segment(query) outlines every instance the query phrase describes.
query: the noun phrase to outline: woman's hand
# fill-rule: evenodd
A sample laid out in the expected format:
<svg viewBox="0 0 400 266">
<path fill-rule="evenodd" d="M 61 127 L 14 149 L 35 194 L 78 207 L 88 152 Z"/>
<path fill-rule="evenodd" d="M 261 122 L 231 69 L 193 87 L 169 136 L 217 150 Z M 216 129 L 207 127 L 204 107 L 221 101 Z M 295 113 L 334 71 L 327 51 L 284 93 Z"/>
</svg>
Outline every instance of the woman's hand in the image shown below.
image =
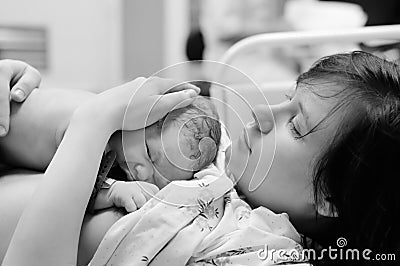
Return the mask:
<svg viewBox="0 0 400 266">
<path fill-rule="evenodd" d="M 151 125 L 173 109 L 188 106 L 201 90 L 195 86 L 187 83 L 180 83 L 176 81 L 154 77 L 147 79 L 141 77 L 117 87 L 105 91 L 97 95 L 80 107 L 76 112 L 88 116 L 89 121 L 93 122 L 100 119 L 99 124 L 103 124 L 106 126 L 105 130 L 111 130 L 111 133 L 117 130 L 136 130 Z"/>
<path fill-rule="evenodd" d="M 4 136 L 8 133 L 9 127 L 10 105 L 10 100 L 13 100 L 17 102 L 21 102 L 25 100 L 27 96 L 31 93 L 33 89 L 39 87 L 41 80 L 41 75 L 36 69 L 26 63 L 21 61 L 5 59 L 6 60 L 0 60 L 0 136 Z"/>
</svg>

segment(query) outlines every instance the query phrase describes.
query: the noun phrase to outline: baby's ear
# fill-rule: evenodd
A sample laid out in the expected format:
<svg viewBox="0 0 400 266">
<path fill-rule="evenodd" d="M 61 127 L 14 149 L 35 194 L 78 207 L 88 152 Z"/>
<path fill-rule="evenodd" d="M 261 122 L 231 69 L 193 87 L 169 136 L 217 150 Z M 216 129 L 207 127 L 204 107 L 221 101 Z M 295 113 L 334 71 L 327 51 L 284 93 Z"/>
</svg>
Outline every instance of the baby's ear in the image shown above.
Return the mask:
<svg viewBox="0 0 400 266">
<path fill-rule="evenodd" d="M 201 170 L 204 167 L 210 164 L 214 159 L 216 155 L 217 151 L 217 146 L 215 142 L 212 138 L 208 137 L 205 137 L 200 140 L 198 145 L 200 153 L 200 155 L 198 159 L 197 160 L 197 164 L 194 170 L 195 171 Z"/>
</svg>

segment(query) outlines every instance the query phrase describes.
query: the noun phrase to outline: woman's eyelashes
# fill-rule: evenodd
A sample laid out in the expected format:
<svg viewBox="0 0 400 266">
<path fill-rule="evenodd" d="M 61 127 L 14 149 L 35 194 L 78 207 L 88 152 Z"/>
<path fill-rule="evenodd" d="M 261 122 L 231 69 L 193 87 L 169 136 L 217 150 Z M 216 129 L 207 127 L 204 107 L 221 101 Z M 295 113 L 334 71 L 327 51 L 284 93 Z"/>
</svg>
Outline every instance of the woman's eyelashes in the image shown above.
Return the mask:
<svg viewBox="0 0 400 266">
<path fill-rule="evenodd" d="M 296 140 L 301 138 L 302 136 L 301 132 L 300 131 L 296 125 L 295 121 L 293 120 L 297 117 L 296 116 L 292 116 L 289 120 L 288 123 L 289 129 Z M 287 93 L 285 95 L 286 99 L 290 102 L 291 100 L 292 102 L 293 96 L 294 95 Z"/>
<path fill-rule="evenodd" d="M 295 120 L 294 122 L 295 117 L 291 117 L 288 122 L 289 130 L 290 130 L 292 135 L 293 135 L 295 139 L 299 139 L 303 136 L 302 135 L 297 126 L 296 125 Z"/>
</svg>

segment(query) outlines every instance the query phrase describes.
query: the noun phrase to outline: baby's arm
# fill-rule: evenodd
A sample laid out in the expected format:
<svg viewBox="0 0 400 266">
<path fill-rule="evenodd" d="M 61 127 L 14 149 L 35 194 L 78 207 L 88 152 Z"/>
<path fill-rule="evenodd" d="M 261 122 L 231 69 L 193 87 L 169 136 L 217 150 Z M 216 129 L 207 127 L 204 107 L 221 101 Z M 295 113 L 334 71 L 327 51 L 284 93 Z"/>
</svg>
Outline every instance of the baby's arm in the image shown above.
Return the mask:
<svg viewBox="0 0 400 266">
<path fill-rule="evenodd" d="M 10 128 L 9 134 L 5 137 L 0 139 L 0 157 L 4 163 L 14 166 L 28 168 L 44 171 L 53 157 L 68 125 L 71 117 L 76 108 L 84 101 L 93 95 L 93 93 L 78 90 L 42 89 L 40 90 L 34 90 L 24 103 L 11 103 Z"/>
<path fill-rule="evenodd" d="M 159 189 L 153 184 L 147 182 L 139 181 L 114 181 L 109 188 L 105 188 L 101 189 L 97 195 L 94 205 L 94 210 L 98 210 L 108 208 L 112 206 L 121 207 L 125 208 L 126 212 L 132 212 L 142 207 L 151 197 L 157 193 Z"/>
</svg>

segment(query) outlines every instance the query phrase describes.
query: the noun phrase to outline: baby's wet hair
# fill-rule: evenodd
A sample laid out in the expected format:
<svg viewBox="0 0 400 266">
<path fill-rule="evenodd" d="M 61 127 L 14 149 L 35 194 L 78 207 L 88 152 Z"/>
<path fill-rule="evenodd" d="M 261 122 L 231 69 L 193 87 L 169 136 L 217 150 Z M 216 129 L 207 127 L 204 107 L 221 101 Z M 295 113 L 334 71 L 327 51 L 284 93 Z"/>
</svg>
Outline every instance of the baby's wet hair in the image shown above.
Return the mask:
<svg viewBox="0 0 400 266">
<path fill-rule="evenodd" d="M 214 105 L 208 97 L 199 96 L 189 105 L 183 108 L 173 110 L 157 123 L 157 127 L 160 131 L 165 129 L 172 125 L 180 127 L 181 131 L 179 135 L 184 137 L 184 143 L 190 147 L 191 154 L 190 152 L 189 158 L 193 163 L 191 169 L 194 173 L 210 165 L 216 158 L 221 138 L 221 125 L 218 114 Z"/>
</svg>

